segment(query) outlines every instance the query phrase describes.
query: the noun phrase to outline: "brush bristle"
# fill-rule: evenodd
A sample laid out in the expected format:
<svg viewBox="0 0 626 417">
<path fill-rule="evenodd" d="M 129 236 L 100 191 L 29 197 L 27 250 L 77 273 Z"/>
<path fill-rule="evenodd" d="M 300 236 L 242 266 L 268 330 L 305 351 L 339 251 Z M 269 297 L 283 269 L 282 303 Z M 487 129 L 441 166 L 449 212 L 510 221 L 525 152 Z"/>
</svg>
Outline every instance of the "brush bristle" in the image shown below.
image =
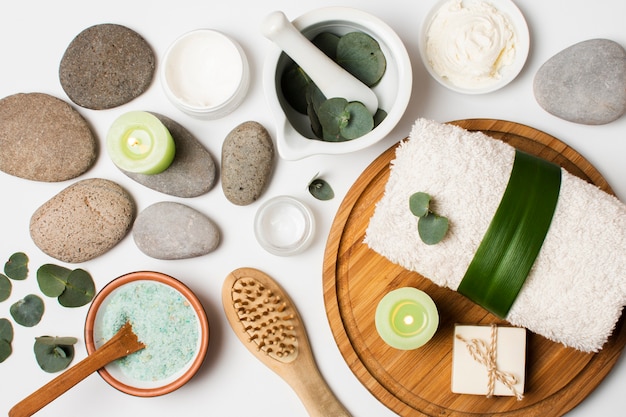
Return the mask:
<svg viewBox="0 0 626 417">
<path fill-rule="evenodd" d="M 249 342 L 256 344 L 257 349 L 261 350 L 271 357 L 282 362 L 291 362 L 297 355 L 297 342 L 294 315 L 292 309 L 286 301 L 281 298 L 280 294 L 276 294 L 254 278 L 247 277 L 236 280 L 232 287 L 232 295 L 233 305 L 244 330 L 249 336 Z"/>
</svg>

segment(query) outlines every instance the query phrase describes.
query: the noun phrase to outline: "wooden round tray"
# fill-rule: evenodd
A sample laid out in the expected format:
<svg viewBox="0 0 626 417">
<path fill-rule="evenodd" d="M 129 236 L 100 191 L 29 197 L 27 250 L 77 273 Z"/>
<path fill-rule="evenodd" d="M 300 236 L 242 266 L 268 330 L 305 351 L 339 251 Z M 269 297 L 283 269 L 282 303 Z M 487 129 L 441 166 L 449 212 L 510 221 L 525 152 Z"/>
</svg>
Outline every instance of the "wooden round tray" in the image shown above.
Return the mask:
<svg viewBox="0 0 626 417">
<path fill-rule="evenodd" d="M 513 416 L 560 416 L 579 404 L 601 381 L 614 365 L 626 343 L 626 332 L 621 320 L 609 341 L 599 353 L 584 353 L 550 341 L 528 331 L 525 397 L 519 402 L 513 397 L 493 397 L 453 394 L 450 389 L 453 333 L 454 323 L 475 324 L 505 323 L 454 291 L 439 287 L 420 275 L 393 264 L 367 247 L 363 242 L 367 226 L 377 203 L 382 197 L 389 174 L 389 164 L 395 157 L 395 145 L 376 159 L 361 175 L 349 191 L 339 208 L 331 228 L 325 252 L 323 270 L 324 297 L 327 316 L 337 344 L 349 367 L 365 387 L 385 405 L 401 416 L 423 416 L 474 417 L 478 415 Z M 428 292 L 437 304 L 440 315 L 440 326 L 433 340 L 423 347 L 412 351 L 401 351 L 388 347 L 377 334 L 374 323 L 375 310 L 379 300 L 389 291 L 402 286 L 413 286 Z M 559 140 L 538 130 L 512 122 L 487 119 L 473 119 L 451 122 L 469 130 L 480 130 L 517 148 L 558 163 L 572 173 L 611 193 L 611 189 L 600 173 L 578 153 Z"/>
</svg>

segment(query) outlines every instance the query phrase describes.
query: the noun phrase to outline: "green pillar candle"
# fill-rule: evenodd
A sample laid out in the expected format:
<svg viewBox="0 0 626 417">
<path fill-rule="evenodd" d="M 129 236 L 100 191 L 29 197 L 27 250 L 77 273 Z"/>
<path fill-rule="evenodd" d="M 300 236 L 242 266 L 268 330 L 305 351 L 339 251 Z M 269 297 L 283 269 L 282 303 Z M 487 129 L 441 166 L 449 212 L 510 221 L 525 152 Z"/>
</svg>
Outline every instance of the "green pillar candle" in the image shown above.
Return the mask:
<svg viewBox="0 0 626 417">
<path fill-rule="evenodd" d="M 375 315 L 375 325 L 380 336 L 388 345 L 401 350 L 411 350 L 421 347 L 431 339 L 437 329 L 439 322 L 439 318 L 436 306 L 432 299 L 423 291 L 410 287 L 403 287 L 387 293 L 378 304 Z"/>
<path fill-rule="evenodd" d="M 175 151 L 175 144 L 169 131 L 157 117 L 150 113 L 141 111 L 132 111 L 122 115 L 115 120 L 108 131 L 106 143 L 110 158 L 117 167 L 125 171 L 143 174 L 157 174 L 168 168 L 174 159 Z"/>
</svg>

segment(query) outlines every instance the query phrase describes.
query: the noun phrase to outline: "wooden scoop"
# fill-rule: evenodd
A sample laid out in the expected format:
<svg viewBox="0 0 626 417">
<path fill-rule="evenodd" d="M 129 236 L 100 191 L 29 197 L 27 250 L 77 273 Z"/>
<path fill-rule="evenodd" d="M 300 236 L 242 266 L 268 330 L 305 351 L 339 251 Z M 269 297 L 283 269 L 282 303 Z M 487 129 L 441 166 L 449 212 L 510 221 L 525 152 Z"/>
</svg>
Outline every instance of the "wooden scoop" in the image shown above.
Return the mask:
<svg viewBox="0 0 626 417">
<path fill-rule="evenodd" d="M 131 324 L 127 322 L 118 332 L 99 349 L 66 371 L 61 374 L 15 405 L 9 412 L 9 417 L 23 417 L 30 416 L 55 399 L 94 372 L 115 360 L 142 349 L 146 346 L 138 340 L 137 336 L 133 333 Z"/>
</svg>

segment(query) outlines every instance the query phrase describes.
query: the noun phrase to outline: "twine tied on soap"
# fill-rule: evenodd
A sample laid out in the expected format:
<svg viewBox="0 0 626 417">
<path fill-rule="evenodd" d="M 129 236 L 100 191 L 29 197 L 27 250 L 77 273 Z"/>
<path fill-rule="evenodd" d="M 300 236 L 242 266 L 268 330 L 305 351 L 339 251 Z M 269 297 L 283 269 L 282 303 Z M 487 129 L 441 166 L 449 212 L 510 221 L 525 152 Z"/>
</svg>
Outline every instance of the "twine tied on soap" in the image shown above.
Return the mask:
<svg viewBox="0 0 626 417">
<path fill-rule="evenodd" d="M 497 367 L 497 325 L 491 324 L 491 333 L 490 342 L 488 345 L 483 339 L 474 339 L 468 340 L 457 334 L 456 337 L 465 343 L 471 357 L 479 363 L 485 366 L 488 372 L 488 387 L 487 398 L 492 397 L 495 389 L 496 380 L 503 384 L 514 394 L 518 401 L 523 400 L 523 395 L 514 387 L 517 383 L 517 378 L 513 373 L 501 371 Z"/>
</svg>

